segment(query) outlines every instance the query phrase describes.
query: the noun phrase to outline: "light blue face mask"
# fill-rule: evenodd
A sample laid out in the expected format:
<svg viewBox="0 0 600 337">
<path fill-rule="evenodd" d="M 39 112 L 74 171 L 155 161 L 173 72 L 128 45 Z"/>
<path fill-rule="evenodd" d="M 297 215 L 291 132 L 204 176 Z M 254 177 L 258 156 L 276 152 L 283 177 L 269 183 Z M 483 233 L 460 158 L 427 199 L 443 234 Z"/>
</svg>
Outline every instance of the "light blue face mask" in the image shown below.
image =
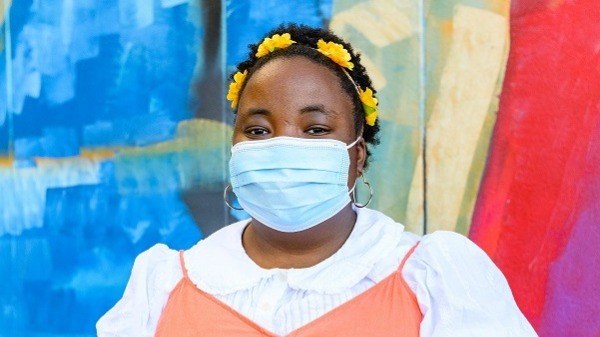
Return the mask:
<svg viewBox="0 0 600 337">
<path fill-rule="evenodd" d="M 232 147 L 232 155 L 229 165 L 232 188 L 244 210 L 261 223 L 277 231 L 289 233 L 303 231 L 319 224 L 335 215 L 351 202 L 350 193 L 347 186 L 350 161 L 348 149 L 354 146 L 360 138 L 349 145 L 335 139 L 306 139 L 287 137 L 276 137 L 266 140 L 248 141 L 240 142 Z"/>
</svg>

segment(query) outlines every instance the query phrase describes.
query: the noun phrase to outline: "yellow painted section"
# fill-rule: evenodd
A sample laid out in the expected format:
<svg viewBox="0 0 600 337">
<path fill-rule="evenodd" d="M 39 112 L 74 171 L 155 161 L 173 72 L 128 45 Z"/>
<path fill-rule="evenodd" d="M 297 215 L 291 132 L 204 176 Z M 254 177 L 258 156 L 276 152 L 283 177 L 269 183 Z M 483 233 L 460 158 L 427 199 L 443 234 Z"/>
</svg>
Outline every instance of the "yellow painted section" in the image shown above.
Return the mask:
<svg viewBox="0 0 600 337">
<path fill-rule="evenodd" d="M 81 149 L 80 152 L 80 156 L 91 160 L 103 160 L 113 158 L 115 153 L 116 149 L 108 148 L 104 148 L 106 149 Z"/>
<path fill-rule="evenodd" d="M 333 17 L 330 24 L 330 28 L 336 31 L 342 31 L 346 26 L 350 26 L 365 36 L 374 45 L 378 48 L 384 47 L 401 40 L 413 34 L 415 28 L 409 15 L 411 6 L 408 2 L 397 2 L 382 0 L 375 0 L 357 4 L 349 9 L 338 14 Z"/>
<path fill-rule="evenodd" d="M 382 90 L 387 84 L 387 79 L 382 66 L 385 67 L 378 52 L 382 48 L 386 47 L 403 40 L 415 34 L 417 27 L 415 19 L 416 6 L 407 2 L 394 2 L 386 0 L 376 0 L 359 3 L 335 15 L 330 22 L 330 28 L 343 36 L 354 36 L 359 35 L 367 41 L 369 45 L 362 50 L 362 64 L 367 69 L 376 90 Z M 372 54 L 380 60 L 372 59 Z"/>
<path fill-rule="evenodd" d="M 0 24 L 1 26 L 4 22 L 5 17 L 11 5 L 12 1 L 13 0 L 0 0 Z"/>
<path fill-rule="evenodd" d="M 115 172 L 119 193 L 142 193 L 164 189 L 169 191 L 174 184 L 184 189 L 201 185 L 206 189 L 222 190 L 223 186 L 228 176 L 228 165 L 232 135 L 232 130 L 231 126 L 217 121 L 204 119 L 193 119 L 180 122 L 174 139 L 149 146 L 123 149 L 115 155 Z M 133 179 L 136 184 L 130 184 Z M 140 170 L 141 165 L 144 169 Z"/>
<path fill-rule="evenodd" d="M 179 122 L 174 139 L 158 143 L 144 147 L 122 147 L 93 149 L 85 148 L 81 148 L 79 156 L 61 158 L 45 157 L 35 157 L 34 159 L 37 165 L 48 165 L 65 163 L 82 160 L 99 161 L 113 158 L 117 156 L 150 156 L 154 154 L 169 153 L 175 153 L 184 151 L 199 152 L 205 149 L 217 149 L 222 148 L 225 155 L 230 146 L 232 134 L 232 128 L 228 125 L 217 121 L 202 119 L 191 119 Z M 13 167 L 14 159 L 10 157 L 0 157 L 0 166 Z M 215 163 L 211 162 L 206 164 L 215 165 Z"/>
<path fill-rule="evenodd" d="M 455 230 L 470 177 L 475 173 L 471 169 L 474 161 L 485 161 L 485 158 L 476 158 L 476 152 L 479 143 L 489 141 L 489 135 L 482 135 L 486 120 L 495 101 L 505 65 L 508 40 L 508 18 L 490 11 L 457 4 L 452 22 L 452 34 L 449 51 L 445 60 L 437 92 L 433 98 L 433 106 L 430 112 L 426 130 L 427 134 L 426 158 L 427 164 L 427 212 L 428 231 L 442 230 Z M 478 165 L 477 171 L 481 172 L 483 165 Z"/>
<path fill-rule="evenodd" d="M 41 157 L 35 157 L 34 159 L 37 165 L 43 165 L 51 163 L 58 163 L 62 162 L 75 160 L 79 158 L 86 159 L 93 161 L 98 161 L 112 158 L 117 150 L 113 149 L 80 149 L 80 155 L 78 156 L 63 158 Z M 14 159 L 10 157 L 0 157 L 0 166 L 9 167 L 13 167 Z"/>
<path fill-rule="evenodd" d="M 137 147 L 123 148 L 120 152 L 121 155 L 146 154 L 170 152 L 174 152 L 183 150 L 209 148 L 229 147 L 232 137 L 232 130 L 230 126 L 217 121 L 204 119 L 191 119 L 182 121 L 178 125 L 174 139 L 143 147 Z"/>
<path fill-rule="evenodd" d="M 330 28 L 352 43 L 359 52 L 378 92 L 377 96 L 380 100 L 381 142 L 373 151 L 373 160 L 367 174 L 375 192 L 373 207 L 384 212 L 405 225 L 410 230 L 417 233 L 445 229 L 467 233 L 480 183 L 497 109 L 497 97 L 501 89 L 508 50 L 508 22 L 510 2 L 503 0 L 457 0 L 441 1 L 383 0 L 335 0 Z M 422 141 L 425 136 L 428 141 L 424 150 Z"/>
<path fill-rule="evenodd" d="M 329 27 L 335 32 L 352 43 L 353 47 L 361 54 L 361 59 L 372 80 L 374 87 L 378 92 L 377 96 L 380 101 L 380 118 L 394 122 L 400 125 L 409 126 L 417 129 L 421 127 L 419 119 L 420 51 L 420 8 L 417 1 L 395 1 L 389 0 L 355 1 L 347 0 L 345 1 L 334 1 L 334 13 Z"/>
<path fill-rule="evenodd" d="M 12 167 L 13 165 L 14 160 L 12 158 L 8 157 L 0 157 L 0 167 Z"/>
</svg>

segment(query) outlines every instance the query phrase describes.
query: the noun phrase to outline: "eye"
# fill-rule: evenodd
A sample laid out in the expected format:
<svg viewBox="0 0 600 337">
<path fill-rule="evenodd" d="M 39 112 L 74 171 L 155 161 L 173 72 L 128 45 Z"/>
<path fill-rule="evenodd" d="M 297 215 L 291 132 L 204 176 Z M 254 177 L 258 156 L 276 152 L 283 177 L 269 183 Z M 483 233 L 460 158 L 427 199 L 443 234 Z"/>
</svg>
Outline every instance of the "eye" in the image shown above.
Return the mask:
<svg viewBox="0 0 600 337">
<path fill-rule="evenodd" d="M 327 134 L 329 131 L 329 129 L 323 126 L 313 126 L 309 128 L 308 128 L 306 132 L 307 133 L 310 135 L 316 136 L 323 135 Z"/>
<path fill-rule="evenodd" d="M 251 128 L 247 128 L 245 131 L 246 134 L 252 136 L 262 136 L 268 134 L 269 132 L 266 128 L 260 127 L 249 127 Z"/>
</svg>

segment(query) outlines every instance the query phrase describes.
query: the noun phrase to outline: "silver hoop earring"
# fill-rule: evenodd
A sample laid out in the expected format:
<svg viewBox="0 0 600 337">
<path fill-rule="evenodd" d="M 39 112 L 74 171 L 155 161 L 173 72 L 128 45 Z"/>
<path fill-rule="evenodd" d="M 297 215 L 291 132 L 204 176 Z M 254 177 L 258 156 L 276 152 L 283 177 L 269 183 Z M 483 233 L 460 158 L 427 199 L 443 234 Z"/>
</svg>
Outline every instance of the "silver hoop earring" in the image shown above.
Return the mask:
<svg viewBox="0 0 600 337">
<path fill-rule="evenodd" d="M 227 192 L 228 190 L 231 186 L 231 184 L 229 184 L 225 187 L 223 195 L 223 199 L 225 203 L 230 209 L 235 210 L 243 210 L 243 208 L 238 208 L 234 207 L 228 202 L 227 197 Z"/>
<path fill-rule="evenodd" d="M 354 205 L 358 208 L 363 208 L 367 206 L 371 202 L 373 195 L 373 190 L 370 183 L 365 178 L 364 174 L 361 174 L 363 184 L 367 185 L 369 189 L 370 194 L 368 199 L 366 203 L 364 204 L 360 204 L 356 202 L 357 198 L 356 193 L 356 188 L 354 188 L 352 192 L 354 203 Z"/>
</svg>

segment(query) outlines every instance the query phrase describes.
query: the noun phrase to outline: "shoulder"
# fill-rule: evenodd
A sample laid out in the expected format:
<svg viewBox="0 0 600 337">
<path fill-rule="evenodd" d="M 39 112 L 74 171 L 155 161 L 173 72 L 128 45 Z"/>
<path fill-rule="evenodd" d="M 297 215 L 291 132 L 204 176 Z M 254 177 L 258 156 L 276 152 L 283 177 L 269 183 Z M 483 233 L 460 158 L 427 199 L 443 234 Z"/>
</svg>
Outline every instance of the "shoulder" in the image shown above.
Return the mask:
<svg viewBox="0 0 600 337">
<path fill-rule="evenodd" d="M 179 252 L 170 248 L 164 244 L 160 243 L 156 244 L 138 255 L 135 260 L 134 265 L 146 265 L 151 262 L 154 263 L 162 263 L 170 261 L 177 258 Z"/>
<path fill-rule="evenodd" d="M 439 231 L 423 236 L 414 252 L 407 260 L 403 273 L 409 284 L 412 282 L 413 287 L 419 287 L 413 282 L 418 282 L 414 275 L 422 272 L 431 273 L 447 279 L 454 277 L 461 280 L 461 284 L 465 284 L 465 281 L 479 282 L 481 277 L 487 282 L 498 283 L 505 285 L 506 281 L 488 255 L 480 248 L 468 238 L 458 233 L 447 231 Z M 491 274 L 495 277 L 492 279 L 488 278 Z"/>
<path fill-rule="evenodd" d="M 182 277 L 181 265 L 178 251 L 171 249 L 165 244 L 156 244 L 136 257 L 132 271 L 130 282 L 143 277 L 150 287 L 155 286 L 157 287 L 170 286 Z"/>
<path fill-rule="evenodd" d="M 98 336 L 122 336 L 126 337 L 141 336 L 153 336 L 155 328 L 171 293 L 176 286 L 183 278 L 183 266 L 179 251 L 171 249 L 163 244 L 156 244 L 136 257 L 129 280 L 122 298 L 96 324 Z M 225 227 L 184 252 L 186 267 L 189 271 L 190 265 L 195 272 L 204 271 L 210 274 L 211 268 L 207 268 L 206 265 L 214 266 L 213 260 L 218 259 L 217 255 L 228 256 L 228 246 L 234 246 L 235 238 L 235 232 L 243 230 L 241 222 Z M 220 276 L 214 278 L 220 280 Z"/>
<path fill-rule="evenodd" d="M 441 231 L 424 236 L 413 253 L 408 259 L 402 272 L 403 277 L 416 296 L 423 315 L 422 331 L 424 336 L 446 336 L 450 335 L 473 336 L 535 336 L 535 333 L 517 306 L 505 277 L 483 250 L 465 236 L 452 232 Z"/>
<path fill-rule="evenodd" d="M 439 260 L 444 262 L 468 259 L 484 260 L 491 263 L 491 261 L 484 251 L 478 247 L 475 243 L 463 235 L 455 232 L 447 231 L 437 231 L 433 233 L 423 236 L 415 253 L 415 257 L 423 259 L 432 263 Z"/>
<path fill-rule="evenodd" d="M 392 263 L 398 265 L 403 258 L 407 258 L 406 264 L 407 268 L 435 267 L 441 271 L 452 268 L 464 262 L 471 262 L 486 266 L 493 266 L 493 262 L 478 246 L 465 236 L 455 232 L 447 231 L 437 231 L 433 233 L 421 236 L 404 230 L 404 226 L 378 211 L 366 208 L 357 210 L 357 226 L 353 234 L 360 238 L 359 242 L 362 246 L 362 253 L 369 251 L 374 247 L 381 247 L 394 248 L 390 255 Z M 406 256 L 416 244 L 417 246 L 410 256 Z M 385 256 L 384 252 L 378 252 L 380 256 Z"/>
<path fill-rule="evenodd" d="M 183 261 L 179 251 L 171 249 L 164 244 L 157 244 L 137 256 L 134 265 L 132 273 L 132 277 L 145 277 L 150 286 L 155 282 L 157 286 L 166 285 L 172 287 L 177 281 L 183 277 L 183 268 L 195 270 L 207 268 L 206 264 L 214 266 L 214 260 L 233 251 L 239 251 L 241 246 L 240 239 L 241 233 L 249 220 L 244 220 L 224 227 L 207 237 L 198 242 L 188 250 L 183 251 Z"/>
</svg>

